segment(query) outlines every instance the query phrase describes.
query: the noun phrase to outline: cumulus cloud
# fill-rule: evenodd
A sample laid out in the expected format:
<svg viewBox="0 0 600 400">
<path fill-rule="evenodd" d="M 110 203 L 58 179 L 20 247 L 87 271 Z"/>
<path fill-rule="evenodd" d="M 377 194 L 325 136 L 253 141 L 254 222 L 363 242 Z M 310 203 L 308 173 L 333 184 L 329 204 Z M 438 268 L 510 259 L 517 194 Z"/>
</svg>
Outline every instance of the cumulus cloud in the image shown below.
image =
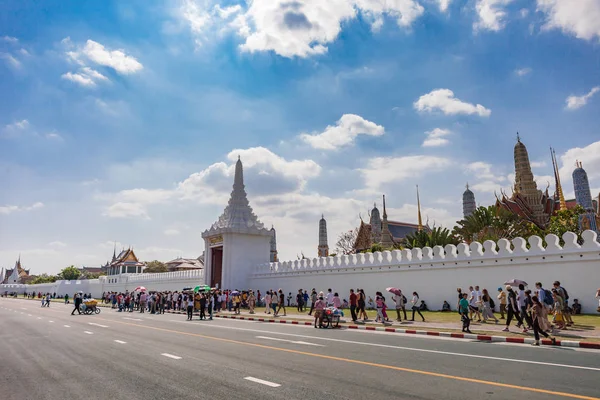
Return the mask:
<svg viewBox="0 0 600 400">
<path fill-rule="evenodd" d="M 92 87 L 96 85 L 95 81 L 90 77 L 83 74 L 68 72 L 61 76 L 61 78 L 74 82 L 82 86 Z"/>
<path fill-rule="evenodd" d="M 20 61 L 12 55 L 8 53 L 0 52 L 0 58 L 4 59 L 7 65 L 16 69 L 20 69 L 22 65 Z"/>
<path fill-rule="evenodd" d="M 600 91 L 600 86 L 596 86 L 591 89 L 587 94 L 580 96 L 570 95 L 572 96 L 567 97 L 566 102 L 566 109 L 571 110 L 579 109 L 587 104 L 588 100 L 590 100 L 596 93 Z"/>
<path fill-rule="evenodd" d="M 415 20 L 423 14 L 424 8 L 415 0 L 393 0 L 384 2 L 379 0 L 331 0 L 327 1 L 299 0 L 291 2 L 287 0 L 256 0 L 249 3 L 249 8 L 235 18 L 231 25 L 244 40 L 241 49 L 248 52 L 273 51 L 277 54 L 286 57 L 305 57 L 322 54 L 328 51 L 327 45 L 335 40 L 341 31 L 343 22 L 355 18 L 360 11 L 366 19 L 371 21 L 375 31 L 382 25 L 384 14 L 394 18 L 400 27 L 410 27 Z"/>
<path fill-rule="evenodd" d="M 437 0 L 438 5 L 441 12 L 445 12 L 447 11 L 449 6 L 452 1 L 453 0 Z"/>
<path fill-rule="evenodd" d="M 17 212 L 25 212 L 35 210 L 44 207 L 44 204 L 41 202 L 37 202 L 29 206 L 16 206 L 14 205 L 0 206 L 0 214 L 5 215 L 11 214 Z"/>
<path fill-rule="evenodd" d="M 18 43 L 18 39 L 15 37 L 7 36 L 3 36 L 1 39 L 6 42 L 11 43 Z"/>
<path fill-rule="evenodd" d="M 120 74 L 126 75 L 136 73 L 143 69 L 143 65 L 134 57 L 126 54 L 124 50 L 120 49 L 114 50 L 107 49 L 104 45 L 89 39 L 86 42 L 83 46 L 74 44 L 68 36 L 61 41 L 62 45 L 67 49 L 66 54 L 68 58 L 83 67 L 80 75 L 85 75 L 90 80 L 103 80 L 107 79 L 104 75 L 86 66 L 86 62 L 90 61 L 99 65 L 111 68 Z"/>
<path fill-rule="evenodd" d="M 582 162 L 583 167 L 586 171 L 591 185 L 596 187 L 600 185 L 600 140 L 585 147 L 576 147 L 568 150 L 559 158 L 562 162 L 562 166 L 560 169 L 561 182 L 565 188 L 571 187 L 572 173 L 575 167 L 577 161 Z M 593 195 L 596 196 L 597 192 Z"/>
<path fill-rule="evenodd" d="M 429 93 L 421 96 L 413 105 L 416 110 L 422 112 L 433 112 L 437 110 L 441 111 L 446 115 L 457 115 L 461 114 L 470 115 L 478 115 L 482 117 L 489 117 L 492 111 L 479 104 L 474 105 L 470 103 L 464 102 L 459 99 L 454 97 L 454 92 L 449 89 L 436 89 Z"/>
<path fill-rule="evenodd" d="M 5 129 L 10 130 L 26 130 L 30 125 L 29 121 L 26 119 L 22 119 L 24 120 L 14 122 L 14 123 L 6 125 Z"/>
<path fill-rule="evenodd" d="M 505 7 L 514 0 L 476 0 L 475 7 L 478 19 L 473 26 L 475 30 L 479 30 L 500 31 L 506 26 L 506 14 Z"/>
<path fill-rule="evenodd" d="M 301 134 L 300 138 L 314 148 L 324 150 L 335 150 L 347 146 L 352 145 L 358 135 L 375 136 L 382 136 L 385 132 L 384 127 L 365 119 L 360 116 L 352 114 L 344 114 L 337 122 L 335 126 L 327 126 L 323 132 L 316 134 Z"/>
<path fill-rule="evenodd" d="M 287 160 L 263 147 L 254 148 L 233 150 L 226 156 L 230 164 L 223 162 L 214 163 L 203 170 L 193 174 L 179 183 L 172 189 L 145 189 L 141 188 L 125 190 L 116 193 L 97 196 L 98 200 L 109 201 L 117 197 L 120 201 L 111 205 L 105 210 L 105 215 L 116 218 L 131 217 L 149 219 L 149 206 L 168 203 L 181 200 L 190 200 L 204 204 L 216 204 L 221 205 L 226 203 L 230 192 L 235 169 L 235 163 L 240 155 L 243 162 L 245 183 L 250 187 L 259 190 L 262 195 L 276 195 L 284 193 L 302 191 L 308 179 L 318 176 L 322 168 L 315 162 L 311 160 Z"/>
<path fill-rule="evenodd" d="M 591 40 L 595 37 L 600 39 L 600 3 L 596 0 L 537 0 L 537 9 L 545 14 L 546 21 L 542 29 L 559 29 L 568 34 L 571 34 L 578 38 L 586 40 Z"/>
<path fill-rule="evenodd" d="M 392 182 L 398 182 L 415 176 L 419 176 L 427 173 L 440 171 L 454 164 L 450 159 L 442 157 L 419 155 L 415 156 L 393 157 L 378 157 L 370 159 L 367 164 L 366 168 L 360 169 L 359 170 L 363 177 L 367 188 L 376 189 L 384 184 Z"/>
<path fill-rule="evenodd" d="M 424 147 L 436 147 L 445 146 L 451 142 L 445 137 L 453 133 L 447 129 L 436 128 L 431 131 L 424 132 L 427 136 L 422 145 Z"/>
</svg>

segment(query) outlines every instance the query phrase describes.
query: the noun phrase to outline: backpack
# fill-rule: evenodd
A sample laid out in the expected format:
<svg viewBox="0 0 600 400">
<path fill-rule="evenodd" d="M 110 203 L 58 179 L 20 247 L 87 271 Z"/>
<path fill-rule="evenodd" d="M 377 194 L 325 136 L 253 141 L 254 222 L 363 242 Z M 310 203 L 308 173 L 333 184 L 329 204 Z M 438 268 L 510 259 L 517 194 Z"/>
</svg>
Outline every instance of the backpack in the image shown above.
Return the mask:
<svg viewBox="0 0 600 400">
<path fill-rule="evenodd" d="M 567 290 L 565 288 L 561 286 L 560 288 L 562 289 L 565 295 L 565 300 L 568 300 L 569 298 L 569 296 Z"/>
<path fill-rule="evenodd" d="M 490 307 L 493 311 L 495 307 L 495 304 L 492 298 L 490 297 L 489 301 Z"/>
<path fill-rule="evenodd" d="M 551 291 L 547 289 L 543 289 L 544 291 L 544 303 L 550 306 L 552 306 L 554 302 L 553 300 L 552 293 Z"/>
<path fill-rule="evenodd" d="M 407 299 L 406 296 L 402 295 L 403 303 L 406 304 L 407 303 Z"/>
</svg>

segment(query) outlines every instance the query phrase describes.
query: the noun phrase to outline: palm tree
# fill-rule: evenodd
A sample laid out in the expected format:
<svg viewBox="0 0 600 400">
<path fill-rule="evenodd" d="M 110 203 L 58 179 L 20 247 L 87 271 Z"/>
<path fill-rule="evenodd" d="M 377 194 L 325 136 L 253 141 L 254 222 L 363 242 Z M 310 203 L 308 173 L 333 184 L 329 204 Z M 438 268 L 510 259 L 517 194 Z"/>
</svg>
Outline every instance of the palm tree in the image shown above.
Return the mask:
<svg viewBox="0 0 600 400">
<path fill-rule="evenodd" d="M 457 222 L 458 223 L 453 232 L 456 237 L 468 243 L 475 241 L 482 242 L 486 240 L 490 240 L 497 241 L 502 238 L 511 239 L 518 237 L 529 237 L 532 233 L 532 224 L 503 208 L 494 205 L 487 207 L 479 207 L 469 216 L 462 220 Z"/>
<path fill-rule="evenodd" d="M 455 237 L 447 228 L 433 227 L 433 229 L 429 232 L 422 230 L 406 236 L 406 243 L 405 247 L 409 249 L 418 248 L 440 246 L 445 246 L 448 244 L 457 244 L 461 241 Z"/>
</svg>

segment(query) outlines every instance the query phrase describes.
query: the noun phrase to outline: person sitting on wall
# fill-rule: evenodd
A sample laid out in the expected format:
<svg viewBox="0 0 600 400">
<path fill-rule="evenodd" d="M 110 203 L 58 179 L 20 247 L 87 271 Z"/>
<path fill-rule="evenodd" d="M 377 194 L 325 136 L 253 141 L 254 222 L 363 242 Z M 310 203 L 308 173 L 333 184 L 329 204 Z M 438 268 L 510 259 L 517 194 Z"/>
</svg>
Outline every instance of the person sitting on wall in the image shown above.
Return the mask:
<svg viewBox="0 0 600 400">
<path fill-rule="evenodd" d="M 442 312 L 450 312 L 451 310 L 450 304 L 446 301 L 444 301 L 442 308 Z"/>
<path fill-rule="evenodd" d="M 581 314 L 581 309 L 582 307 L 578 300 L 579 299 L 574 299 L 574 302 L 571 307 L 573 311 L 574 314 Z"/>
<path fill-rule="evenodd" d="M 422 311 L 429 311 L 427 306 L 424 300 L 421 300 L 421 304 L 419 306 L 419 310 Z"/>
</svg>

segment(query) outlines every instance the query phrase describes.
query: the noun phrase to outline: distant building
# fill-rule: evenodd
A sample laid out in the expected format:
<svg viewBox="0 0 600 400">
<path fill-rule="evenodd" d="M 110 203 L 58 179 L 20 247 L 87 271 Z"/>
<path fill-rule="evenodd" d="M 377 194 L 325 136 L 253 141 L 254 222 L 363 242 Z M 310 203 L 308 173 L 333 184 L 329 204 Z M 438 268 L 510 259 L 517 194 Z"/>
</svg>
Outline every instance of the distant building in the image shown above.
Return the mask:
<svg viewBox="0 0 600 400">
<path fill-rule="evenodd" d="M 101 268 L 108 275 L 110 284 L 114 280 L 116 283 L 117 279 L 110 278 L 112 276 L 124 274 L 131 274 L 142 273 L 146 264 L 139 261 L 138 257 L 134 253 L 133 249 L 129 248 L 121 251 L 117 256 L 114 251 L 112 261 Z"/>
<path fill-rule="evenodd" d="M 477 207 L 476 205 L 475 196 L 473 192 L 469 189 L 469 186 L 467 182 L 465 193 L 464 191 L 463 196 L 463 217 L 466 218 L 469 216 L 473 214 Z"/>
<path fill-rule="evenodd" d="M 277 244 L 276 235 L 276 231 L 272 225 L 271 231 L 270 250 L 270 262 L 277 262 L 279 261 L 278 257 Z"/>
<path fill-rule="evenodd" d="M 165 263 L 167 267 L 169 272 L 178 271 L 194 270 L 203 269 L 204 265 L 203 256 L 199 256 L 201 257 L 191 259 L 187 258 L 182 258 L 180 257 Z"/>
<path fill-rule="evenodd" d="M 29 280 L 30 274 L 29 275 L 30 270 L 26 270 L 22 268 L 20 256 L 17 260 L 13 269 L 8 269 L 2 274 L 4 275 L 3 279 L 0 283 L 5 284 L 18 284 L 25 283 Z"/>
<path fill-rule="evenodd" d="M 329 252 L 327 232 L 327 228 L 326 221 L 323 215 L 319 223 L 319 236 L 318 253 L 318 257 L 329 257 Z"/>
<path fill-rule="evenodd" d="M 600 224 L 600 219 L 594 205 L 590 188 L 588 177 L 586 172 L 583 168 L 581 162 L 577 162 L 577 167 L 572 174 L 577 205 L 579 205 L 585 210 L 584 214 L 579 217 L 580 228 L 584 230 L 589 229 L 598 232 L 598 228 Z"/>
</svg>

